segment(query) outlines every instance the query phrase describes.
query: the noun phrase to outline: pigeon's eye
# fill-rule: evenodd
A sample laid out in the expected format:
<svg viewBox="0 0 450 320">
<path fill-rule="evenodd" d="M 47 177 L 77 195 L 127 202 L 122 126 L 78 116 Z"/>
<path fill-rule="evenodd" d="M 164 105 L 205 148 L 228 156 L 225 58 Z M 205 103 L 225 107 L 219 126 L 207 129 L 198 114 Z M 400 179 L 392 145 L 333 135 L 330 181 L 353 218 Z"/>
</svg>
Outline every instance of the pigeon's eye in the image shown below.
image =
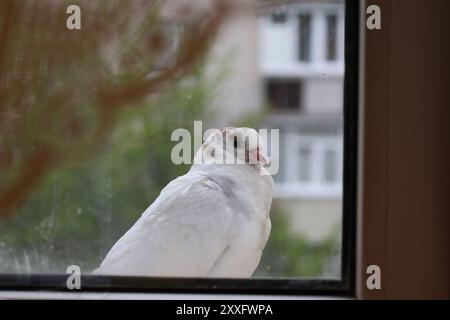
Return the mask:
<svg viewBox="0 0 450 320">
<path fill-rule="evenodd" d="M 237 137 L 234 137 L 234 147 L 236 150 L 238 146 L 238 142 Z"/>
</svg>

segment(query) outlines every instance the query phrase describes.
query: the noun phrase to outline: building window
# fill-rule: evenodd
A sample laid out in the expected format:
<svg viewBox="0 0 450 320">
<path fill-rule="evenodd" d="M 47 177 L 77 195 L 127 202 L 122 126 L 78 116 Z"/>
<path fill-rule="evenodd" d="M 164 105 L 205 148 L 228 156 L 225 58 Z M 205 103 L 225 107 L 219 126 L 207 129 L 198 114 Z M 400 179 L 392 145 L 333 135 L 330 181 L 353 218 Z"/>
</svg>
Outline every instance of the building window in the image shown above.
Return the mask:
<svg viewBox="0 0 450 320">
<path fill-rule="evenodd" d="M 297 111 L 301 109 L 301 96 L 302 86 L 300 80 L 292 79 L 270 79 L 266 81 L 266 89 L 267 99 L 271 107 L 277 110 L 292 111 Z"/>
<path fill-rule="evenodd" d="M 271 19 L 272 23 L 277 24 L 281 24 L 286 23 L 287 19 L 287 13 L 282 11 L 277 11 L 271 14 Z"/>
<path fill-rule="evenodd" d="M 299 151 L 299 164 L 298 162 L 299 170 L 299 174 L 298 178 L 300 182 L 305 183 L 307 183 L 311 178 L 311 152 L 310 148 L 306 147 L 301 147 Z"/>
<path fill-rule="evenodd" d="M 311 59 L 311 45 L 312 35 L 311 14 L 303 13 L 298 16 L 299 26 L 299 60 L 303 62 L 309 62 Z"/>
<path fill-rule="evenodd" d="M 337 17 L 335 14 L 331 14 L 326 16 L 326 59 L 329 61 L 335 61 L 337 58 Z"/>
<path fill-rule="evenodd" d="M 290 172 L 276 181 L 277 196 L 284 197 L 284 193 L 288 194 L 290 198 L 307 199 L 311 197 L 325 199 L 335 199 L 341 197 L 342 187 L 341 163 L 342 149 L 342 136 L 329 134 L 314 134 L 292 130 L 289 134 L 288 141 L 284 143 L 291 145 L 290 148 L 283 151 L 284 165 Z"/>
<path fill-rule="evenodd" d="M 335 150 L 330 149 L 325 151 L 324 156 L 324 164 L 323 179 L 325 183 L 338 183 L 338 177 L 337 172 L 338 164 L 337 166 L 338 160 L 337 155 Z"/>
</svg>

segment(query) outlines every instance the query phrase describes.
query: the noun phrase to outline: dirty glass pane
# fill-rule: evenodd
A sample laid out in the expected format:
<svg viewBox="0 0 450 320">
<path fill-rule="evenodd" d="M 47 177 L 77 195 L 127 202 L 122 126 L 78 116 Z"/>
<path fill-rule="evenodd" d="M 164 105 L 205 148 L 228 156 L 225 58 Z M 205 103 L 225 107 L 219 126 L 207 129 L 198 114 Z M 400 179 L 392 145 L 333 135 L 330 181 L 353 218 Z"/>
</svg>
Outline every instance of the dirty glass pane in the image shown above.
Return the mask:
<svg viewBox="0 0 450 320">
<path fill-rule="evenodd" d="M 144 6 L 141 1 L 79 1 L 81 29 L 77 29 L 76 9 L 66 13 L 66 2 L 37 1 L 2 1 L 0 5 L 0 25 L 9 26 L 0 48 L 0 273 L 65 273 L 69 265 L 79 266 L 82 273 L 90 273 L 98 267 L 110 249 L 133 225 L 169 182 L 188 172 L 192 164 L 173 162 L 172 152 L 179 141 L 171 138 L 175 130 L 185 128 L 193 137 L 198 124 L 202 133 L 208 128 L 247 127 L 280 131 L 277 139 L 266 143 L 268 156 L 278 156 L 278 167 L 272 175 L 275 182 L 270 213 L 272 228 L 260 261 L 251 277 L 260 278 L 341 279 L 341 269 L 344 45 L 344 18 L 345 2 L 339 0 L 278 2 L 272 1 L 230 1 L 222 8 L 223 1 L 179 1 L 149 2 Z M 193 141 L 187 157 L 192 158 L 200 145 Z M 199 210 L 210 210 L 199 205 Z"/>
<path fill-rule="evenodd" d="M 337 53 L 337 16 L 335 15 L 328 15 L 327 18 L 327 60 L 328 60 L 332 61 L 336 59 Z"/>
<path fill-rule="evenodd" d="M 312 36 L 311 17 L 310 13 L 303 13 L 299 15 L 299 53 L 300 51 L 299 57 L 301 61 L 310 61 L 311 57 L 311 41 Z"/>
</svg>

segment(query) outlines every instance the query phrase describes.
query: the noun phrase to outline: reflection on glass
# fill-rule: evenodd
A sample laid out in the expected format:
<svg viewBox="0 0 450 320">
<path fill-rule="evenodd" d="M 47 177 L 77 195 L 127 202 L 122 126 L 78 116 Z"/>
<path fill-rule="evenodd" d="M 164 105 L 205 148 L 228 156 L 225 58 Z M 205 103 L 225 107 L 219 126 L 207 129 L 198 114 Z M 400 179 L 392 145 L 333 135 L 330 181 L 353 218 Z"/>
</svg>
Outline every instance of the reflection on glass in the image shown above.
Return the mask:
<svg viewBox="0 0 450 320">
<path fill-rule="evenodd" d="M 302 107 L 300 106 L 301 100 L 300 101 L 301 94 L 301 84 L 299 80 L 283 79 L 269 79 L 267 81 L 266 88 L 267 98 L 273 108 L 280 110 L 298 110 Z"/>
</svg>

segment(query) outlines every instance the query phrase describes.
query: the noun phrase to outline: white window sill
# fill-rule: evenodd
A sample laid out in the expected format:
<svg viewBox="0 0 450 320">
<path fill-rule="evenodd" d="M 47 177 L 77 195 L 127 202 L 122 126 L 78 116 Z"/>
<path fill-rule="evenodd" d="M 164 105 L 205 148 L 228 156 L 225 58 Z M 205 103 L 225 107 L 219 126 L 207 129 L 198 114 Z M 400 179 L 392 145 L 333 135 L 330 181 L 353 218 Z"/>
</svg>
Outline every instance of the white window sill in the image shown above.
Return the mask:
<svg viewBox="0 0 450 320">
<path fill-rule="evenodd" d="M 40 291 L 0 291 L 0 300 L 20 299 L 27 300 L 75 300 L 353 300 L 349 297 L 321 296 L 315 296 L 301 295 L 297 296 L 291 295 L 259 295 L 227 294 L 184 294 L 144 293 L 100 293 L 78 292 L 62 292 Z"/>
</svg>

